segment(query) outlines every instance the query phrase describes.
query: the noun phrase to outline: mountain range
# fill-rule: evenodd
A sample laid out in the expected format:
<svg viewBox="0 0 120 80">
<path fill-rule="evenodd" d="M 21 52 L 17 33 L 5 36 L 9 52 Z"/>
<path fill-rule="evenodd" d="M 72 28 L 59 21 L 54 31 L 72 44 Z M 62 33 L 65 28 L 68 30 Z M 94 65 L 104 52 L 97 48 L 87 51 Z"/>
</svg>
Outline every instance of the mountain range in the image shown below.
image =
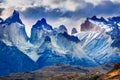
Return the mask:
<svg viewBox="0 0 120 80">
<path fill-rule="evenodd" d="M 64 25 L 60 25 L 58 28 L 54 28 L 50 25 L 47 22 L 45 18 L 41 18 L 43 19 L 37 21 L 32 27 L 31 31 L 31 35 L 32 36 L 28 37 L 25 30 L 25 26 L 20 18 L 19 13 L 20 12 L 14 11 L 12 15 L 5 20 L 4 21 L 1 17 L 0 20 L 0 75 L 8 75 L 9 73 L 24 72 L 28 72 L 42 68 L 46 66 L 48 66 L 56 64 L 65 64 L 82 66 L 86 67 L 90 67 L 97 66 L 113 62 L 115 63 L 120 62 L 120 18 L 119 16 L 106 19 L 102 18 L 104 17 L 98 18 L 95 15 L 91 18 L 87 18 L 85 22 L 81 24 L 81 30 L 79 33 L 74 27 L 72 30 L 72 34 L 68 34 L 68 30 L 67 29 Z"/>
</svg>

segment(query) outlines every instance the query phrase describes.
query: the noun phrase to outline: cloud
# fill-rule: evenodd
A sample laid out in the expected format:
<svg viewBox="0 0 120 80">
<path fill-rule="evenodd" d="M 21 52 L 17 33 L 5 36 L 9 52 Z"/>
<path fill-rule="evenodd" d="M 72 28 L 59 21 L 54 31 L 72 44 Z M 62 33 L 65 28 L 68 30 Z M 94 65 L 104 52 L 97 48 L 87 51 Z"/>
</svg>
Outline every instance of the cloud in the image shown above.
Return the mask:
<svg viewBox="0 0 120 80">
<path fill-rule="evenodd" d="M 11 0 L 13 1 L 9 0 L 3 0 L 0 6 L 1 7 L 8 8 L 12 7 L 17 8 L 27 7 L 31 6 L 34 0 Z"/>
<path fill-rule="evenodd" d="M 119 7 L 120 9 L 120 1 L 114 0 L 105 1 L 99 0 L 94 1 L 88 0 L 14 0 L 14 2 L 10 0 L 4 0 L 4 1 L 0 7 L 4 7 L 7 11 L 8 9 L 12 11 L 15 9 L 18 10 L 23 14 L 21 15 L 25 16 L 27 18 L 32 18 L 33 15 L 33 18 L 37 18 L 37 19 L 42 17 L 53 18 L 53 19 L 60 18 L 65 18 L 63 17 L 67 18 L 78 19 L 86 17 L 90 17 L 96 15 L 110 15 L 114 14 L 118 15 L 120 12 Z"/>
<path fill-rule="evenodd" d="M 77 8 L 78 7 L 82 7 L 80 8 L 84 7 L 84 2 L 85 4 L 84 0 L 40 0 L 38 1 L 38 0 L 33 2 L 35 3 L 32 5 L 36 6 L 40 6 L 38 7 L 44 6 L 48 6 L 50 10 L 51 9 L 55 9 L 58 8 L 71 11 L 75 11 Z"/>
<path fill-rule="evenodd" d="M 5 1 L 1 0 L 2 1 L 3 1 L 1 5 L 0 6 L 1 7 L 8 8 L 13 7 L 14 9 L 18 9 L 23 10 L 29 7 L 41 7 L 45 6 L 50 8 L 48 9 L 54 9 L 59 8 L 71 11 L 75 11 L 77 8 L 78 7 L 82 7 L 80 8 L 84 7 L 85 2 L 83 1 L 85 0 L 11 0 L 13 1 L 9 0 L 3 0 Z"/>
<path fill-rule="evenodd" d="M 90 3 L 86 3 L 86 6 L 84 8 L 80 9 L 78 9 L 74 12 L 67 12 L 66 16 L 67 14 L 71 15 L 72 18 L 77 18 L 78 19 L 82 17 L 90 17 L 96 15 L 119 15 L 120 13 L 120 3 L 114 3 L 110 1 L 104 1 L 98 5 L 94 6 L 94 5 Z"/>
<path fill-rule="evenodd" d="M 5 1 L 1 0 L 0 1 L 0 3 L 3 3 Z"/>
<path fill-rule="evenodd" d="M 73 10 L 68 10 L 70 9 L 64 10 L 63 8 L 59 7 L 54 8 L 52 9 L 48 9 L 48 6 L 32 7 L 26 8 L 26 10 L 22 12 L 25 17 L 29 18 L 33 17 L 31 15 L 34 14 L 33 16 L 35 18 L 40 17 L 55 18 L 55 19 L 58 18 L 65 18 L 63 17 L 67 18 L 78 19 L 82 18 L 89 17 L 96 15 L 114 15 L 112 14 L 118 15 L 120 12 L 120 3 L 114 3 L 111 1 L 102 1 L 104 2 L 97 4 L 99 5 L 95 5 L 90 2 L 85 2 L 87 3 L 83 2 L 82 4 L 85 4 L 84 7 L 80 8 L 82 7 L 77 7 L 77 9 Z M 62 3 L 59 1 L 55 1 L 57 2 L 52 2 L 58 4 Z"/>
<path fill-rule="evenodd" d="M 50 10 L 46 10 L 46 7 L 31 7 L 27 8 L 25 11 L 21 11 L 21 13 L 24 17 L 29 18 L 43 18 L 41 17 L 48 18 L 54 18 L 61 17 L 63 13 L 59 8 L 54 9 Z"/>
<path fill-rule="evenodd" d="M 93 0 L 95 1 L 91 0 L 85 0 L 85 2 L 90 3 L 91 3 L 96 6 L 96 5 L 100 5 L 98 4 L 102 3 L 102 0 Z"/>
</svg>

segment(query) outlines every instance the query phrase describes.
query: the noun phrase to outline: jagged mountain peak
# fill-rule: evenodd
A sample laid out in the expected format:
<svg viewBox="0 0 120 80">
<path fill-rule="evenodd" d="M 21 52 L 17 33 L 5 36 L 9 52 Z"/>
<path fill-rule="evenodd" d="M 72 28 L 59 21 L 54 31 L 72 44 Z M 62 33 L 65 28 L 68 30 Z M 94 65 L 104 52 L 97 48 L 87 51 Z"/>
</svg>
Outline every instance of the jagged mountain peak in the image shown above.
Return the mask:
<svg viewBox="0 0 120 80">
<path fill-rule="evenodd" d="M 14 10 L 13 14 L 5 20 L 5 23 L 11 24 L 12 23 L 17 22 L 21 24 L 23 24 L 19 16 L 19 12 L 15 10 Z"/>
<path fill-rule="evenodd" d="M 43 24 L 47 24 L 46 21 L 46 19 L 44 18 L 42 18 L 41 21 Z"/>
<path fill-rule="evenodd" d="M 87 18 L 95 21 L 103 22 L 107 22 L 106 21 L 103 17 L 99 18 L 96 17 L 98 16 L 94 16 L 90 18 Z"/>
<path fill-rule="evenodd" d="M 64 26 L 66 25 L 60 25 L 59 28 L 59 32 L 62 33 L 66 32 L 67 33 L 68 32 L 66 27 Z"/>
<path fill-rule="evenodd" d="M 109 21 L 118 23 L 119 21 L 120 23 L 120 16 L 115 16 L 117 17 L 108 18 Z"/>
<path fill-rule="evenodd" d="M 78 37 L 67 34 L 69 33 L 63 32 L 65 33 L 59 33 L 59 36 L 63 35 L 61 36 L 63 36 L 70 41 L 77 43 L 81 42 L 80 41 L 78 38 Z"/>
<path fill-rule="evenodd" d="M 66 29 L 65 25 L 61 25 L 60 24 L 59 29 L 64 29 L 62 28 Z"/>
<path fill-rule="evenodd" d="M 98 18 L 94 15 L 91 19 L 96 19 Z"/>
<path fill-rule="evenodd" d="M 43 19 L 37 21 L 35 25 L 33 25 L 33 29 L 34 28 L 42 29 L 45 28 L 49 30 L 52 30 L 52 26 L 48 24 L 47 23 L 45 18 L 41 18 Z"/>
<path fill-rule="evenodd" d="M 46 25 L 47 23 L 45 18 L 41 18 L 43 19 L 37 21 L 36 25 L 41 25 L 39 26 L 43 25 Z"/>
<path fill-rule="evenodd" d="M 19 12 L 15 10 L 14 10 L 13 14 L 5 20 L 5 23 L 11 24 L 12 23 L 17 22 L 21 24 L 23 24 L 19 16 Z"/>
<path fill-rule="evenodd" d="M 99 22 L 103 22 L 105 24 L 115 24 L 115 22 L 118 23 L 120 22 L 120 16 L 110 17 L 106 18 L 106 19 L 102 17 L 99 18 L 95 16 L 94 16 L 90 18 L 87 18 L 87 20 L 91 20 Z"/>
<path fill-rule="evenodd" d="M 71 34 L 73 34 L 77 33 L 77 32 L 76 28 L 72 28 Z"/>
<path fill-rule="evenodd" d="M 13 14 L 14 16 L 19 17 L 19 12 L 15 10 L 14 9 Z"/>
<path fill-rule="evenodd" d="M 51 25 L 48 24 L 45 18 L 41 18 L 43 19 L 37 21 L 35 25 L 34 24 L 31 30 L 31 33 L 30 42 L 34 44 L 38 44 L 39 43 L 40 44 L 42 38 L 46 36 L 51 33 L 53 29 Z"/>
<path fill-rule="evenodd" d="M 81 31 L 91 31 L 94 27 L 94 25 L 90 22 L 88 18 L 87 18 L 84 23 L 81 24 Z"/>
</svg>

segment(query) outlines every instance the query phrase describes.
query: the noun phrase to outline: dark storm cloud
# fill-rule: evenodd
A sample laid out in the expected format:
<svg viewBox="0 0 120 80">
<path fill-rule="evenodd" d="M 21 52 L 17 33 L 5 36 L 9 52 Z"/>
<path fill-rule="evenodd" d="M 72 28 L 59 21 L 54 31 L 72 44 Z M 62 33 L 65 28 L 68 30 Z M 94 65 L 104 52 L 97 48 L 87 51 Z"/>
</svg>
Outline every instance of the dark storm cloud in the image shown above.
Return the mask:
<svg viewBox="0 0 120 80">
<path fill-rule="evenodd" d="M 23 15 L 27 18 L 36 18 L 40 17 L 55 18 L 65 17 L 74 19 L 78 19 L 86 17 L 90 17 L 96 15 L 102 15 L 100 14 L 107 15 L 111 15 L 113 14 L 120 15 L 120 3 L 114 3 L 110 1 L 104 1 L 98 5 L 95 6 L 91 3 L 86 3 L 86 6 L 83 8 L 79 8 L 74 11 L 70 11 L 62 12 L 61 9 L 57 8 L 56 9 L 48 10 L 44 9 L 47 7 L 35 7 L 27 8 L 26 11 L 22 12 Z M 56 0 L 57 1 L 53 0 L 56 2 L 54 3 L 60 3 L 60 1 Z M 79 0 L 75 0 L 77 1 Z"/>
<path fill-rule="evenodd" d="M 79 19 L 80 18 L 91 16 L 94 14 L 94 10 L 92 9 L 94 9 L 94 5 L 90 3 L 85 3 L 87 4 L 84 8 L 80 9 L 82 8 L 79 8 L 75 11 L 74 12 L 70 11 L 68 11 L 64 14 L 63 15 L 64 18 L 65 16 L 69 18 Z"/>
<path fill-rule="evenodd" d="M 120 14 L 120 3 L 113 3 L 109 1 L 105 1 L 101 4 L 100 4 L 93 9 L 97 11 L 94 13 L 99 14 L 118 14 L 116 15 Z"/>
<path fill-rule="evenodd" d="M 47 11 L 45 8 L 46 7 L 33 7 L 35 8 L 31 7 L 29 8 L 27 8 L 27 10 L 20 13 L 22 13 L 24 17 L 29 18 L 42 18 L 40 17 L 49 18 L 55 18 L 62 17 L 63 12 L 58 8 Z"/>
<path fill-rule="evenodd" d="M 85 7 L 82 9 L 77 9 L 77 10 L 73 12 L 69 11 L 64 14 L 64 16 L 77 19 L 85 17 L 90 17 L 96 15 L 111 15 L 115 14 L 116 15 L 120 15 L 120 3 L 113 3 L 110 1 L 104 1 L 104 2 L 96 6 L 94 6 L 94 5 L 90 3 L 86 3 L 86 7 Z"/>
</svg>

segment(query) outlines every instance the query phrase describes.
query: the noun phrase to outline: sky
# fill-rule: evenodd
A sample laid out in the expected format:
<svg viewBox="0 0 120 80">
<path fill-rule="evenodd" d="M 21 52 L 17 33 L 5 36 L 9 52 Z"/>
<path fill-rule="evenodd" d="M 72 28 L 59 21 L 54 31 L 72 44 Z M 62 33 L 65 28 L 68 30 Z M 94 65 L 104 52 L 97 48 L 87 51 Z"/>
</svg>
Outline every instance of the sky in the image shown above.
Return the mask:
<svg viewBox="0 0 120 80">
<path fill-rule="evenodd" d="M 13 11 L 15 10 L 19 11 L 20 15 L 21 18 L 26 27 L 26 32 L 27 30 L 28 35 L 30 35 L 30 32 L 32 25 L 36 23 L 36 21 L 41 19 L 42 18 L 46 18 L 48 23 L 54 27 L 59 27 L 61 25 L 65 25 L 70 33 L 70 32 L 73 27 L 77 28 L 78 32 L 80 29 L 80 24 L 84 22 L 84 21 L 87 17 L 91 17 L 95 15 L 99 17 L 107 17 L 116 16 L 120 16 L 120 0 L 0 0 L 0 18 L 1 16 L 4 20 L 5 19 L 12 14 Z"/>
</svg>

